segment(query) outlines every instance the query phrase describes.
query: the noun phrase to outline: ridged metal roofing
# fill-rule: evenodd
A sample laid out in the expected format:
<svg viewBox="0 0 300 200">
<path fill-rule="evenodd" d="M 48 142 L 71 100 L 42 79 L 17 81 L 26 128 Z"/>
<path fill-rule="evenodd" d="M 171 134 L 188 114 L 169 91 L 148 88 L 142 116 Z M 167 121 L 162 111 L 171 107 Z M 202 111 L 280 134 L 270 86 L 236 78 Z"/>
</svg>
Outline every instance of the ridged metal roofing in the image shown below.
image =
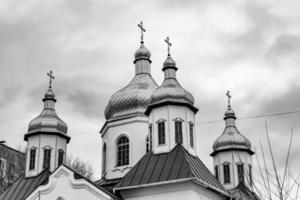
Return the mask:
<svg viewBox="0 0 300 200">
<path fill-rule="evenodd" d="M 137 186 L 169 181 L 182 179 L 193 178 L 205 185 L 211 189 L 227 194 L 226 190 L 223 187 L 220 183 L 215 177 L 207 168 L 198 157 L 190 155 L 179 143 L 171 152 L 160 154 L 154 154 L 151 152 L 147 153 L 124 177 L 115 187 L 116 190 L 120 190 L 123 188 L 133 187 Z"/>
<path fill-rule="evenodd" d="M 24 175 L 22 176 L 13 183 L 5 192 L 0 195 L 0 200 L 24 200 L 37 188 L 41 185 L 47 182 L 49 175 L 50 177 L 51 172 L 47 170 L 43 170 L 39 175 L 33 177 L 27 178 Z"/>
<path fill-rule="evenodd" d="M 107 106 L 105 110 L 105 116 L 107 120 L 112 119 L 124 117 L 132 115 L 139 115 L 137 114 L 143 115 L 146 109 L 150 102 L 152 92 L 158 87 L 157 83 L 153 79 L 151 75 L 146 73 L 141 74 L 136 74 L 130 83 L 125 87 L 112 95 Z"/>
</svg>

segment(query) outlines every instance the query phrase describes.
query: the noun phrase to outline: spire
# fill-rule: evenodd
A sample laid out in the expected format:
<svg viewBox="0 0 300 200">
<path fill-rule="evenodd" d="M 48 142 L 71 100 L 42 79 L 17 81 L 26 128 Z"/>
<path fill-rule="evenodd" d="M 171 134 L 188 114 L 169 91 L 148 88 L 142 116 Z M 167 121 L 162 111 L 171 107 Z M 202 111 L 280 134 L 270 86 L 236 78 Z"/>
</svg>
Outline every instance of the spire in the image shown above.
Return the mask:
<svg viewBox="0 0 300 200">
<path fill-rule="evenodd" d="M 43 100 L 44 104 L 44 109 L 50 109 L 54 110 L 55 102 L 56 102 L 55 95 L 55 94 L 52 89 L 52 80 L 56 79 L 55 78 L 51 69 L 47 74 L 48 77 L 49 75 L 49 85 L 48 89 L 45 93 Z"/>
<path fill-rule="evenodd" d="M 135 52 L 134 56 L 135 58 L 134 62 L 135 66 L 135 73 L 138 74 L 146 74 L 144 73 L 150 74 L 150 66 L 151 62 L 150 57 L 151 57 L 151 53 L 144 45 L 144 33 L 146 30 L 143 25 L 143 24 L 142 20 L 138 25 L 138 29 L 139 27 L 141 31 L 141 42 L 139 49 Z"/>
<path fill-rule="evenodd" d="M 52 82 L 55 78 L 52 71 L 51 71 L 47 73 L 47 76 L 49 76 L 49 85 L 47 90 L 44 95 L 44 98 L 42 99 L 44 103 L 44 107 L 40 115 L 31 121 L 29 125 L 28 132 L 29 133 L 31 133 L 41 131 L 54 132 L 58 132 L 63 134 L 67 134 L 67 126 L 57 115 L 55 109 L 55 104 L 56 100 L 55 98 L 55 94 L 52 89 Z M 26 134 L 25 136 L 25 141 L 28 136 Z"/>
<path fill-rule="evenodd" d="M 232 109 L 231 106 L 231 99 L 232 97 L 229 90 L 228 90 L 225 95 L 227 96 L 227 101 L 228 105 L 227 106 L 227 110 L 225 112 L 224 119 L 227 127 L 228 126 L 235 126 L 235 122 L 236 118 L 235 113 Z"/>
<path fill-rule="evenodd" d="M 179 69 L 176 67 L 176 63 L 172 58 L 170 54 L 170 47 L 172 46 L 172 42 L 171 44 L 170 40 L 168 36 L 164 41 L 166 42 L 167 46 L 167 50 L 168 52 L 167 57 L 163 64 L 163 69 L 161 70 L 163 70 L 165 75 L 165 79 L 171 78 L 175 78 L 176 80 L 176 71 Z"/>
</svg>

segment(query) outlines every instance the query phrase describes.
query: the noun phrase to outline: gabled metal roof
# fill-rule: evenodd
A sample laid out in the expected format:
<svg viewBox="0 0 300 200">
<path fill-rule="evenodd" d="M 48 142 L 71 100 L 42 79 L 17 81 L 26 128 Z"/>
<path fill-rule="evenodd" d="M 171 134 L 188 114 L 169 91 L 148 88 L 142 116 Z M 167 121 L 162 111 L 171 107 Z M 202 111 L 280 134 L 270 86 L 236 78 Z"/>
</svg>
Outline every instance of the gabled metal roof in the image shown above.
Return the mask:
<svg viewBox="0 0 300 200">
<path fill-rule="evenodd" d="M 13 183 L 5 192 L 0 195 L 0 200 L 24 200 L 36 189 L 41 185 L 46 184 L 50 175 L 50 171 L 46 169 L 47 170 L 42 171 L 39 175 L 33 177 L 27 178 L 26 179 L 25 175 L 22 176 Z"/>
<path fill-rule="evenodd" d="M 150 152 L 145 155 L 141 159 L 123 178 L 115 187 L 114 190 L 121 190 L 131 188 L 136 188 L 142 185 L 143 186 L 166 183 L 171 182 L 177 180 L 194 180 L 200 183 L 204 186 L 224 194 L 228 195 L 227 191 L 223 187 L 220 183 L 215 177 L 207 168 L 198 157 L 189 154 L 179 143 L 171 152 L 159 154 L 154 154 Z"/>
</svg>

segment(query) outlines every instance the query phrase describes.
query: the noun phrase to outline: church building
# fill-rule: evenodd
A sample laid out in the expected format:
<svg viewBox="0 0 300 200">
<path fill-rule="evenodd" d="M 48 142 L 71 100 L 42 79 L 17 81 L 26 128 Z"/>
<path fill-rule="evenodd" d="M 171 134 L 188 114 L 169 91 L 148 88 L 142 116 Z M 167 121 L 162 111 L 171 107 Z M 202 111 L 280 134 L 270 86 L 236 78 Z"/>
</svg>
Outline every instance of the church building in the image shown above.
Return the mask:
<svg viewBox="0 0 300 200">
<path fill-rule="evenodd" d="M 56 99 L 52 86 L 53 75 L 51 71 L 47 74 L 50 79 L 49 86 L 43 98 L 44 107 L 40 115 L 31 121 L 24 139 L 27 143 L 27 148 L 25 172 L 13 185 L 0 195 L 0 200 L 77 200 L 81 199 L 98 200 L 111 200 L 115 199 L 134 200 L 172 200 L 177 199 L 204 200 L 218 200 L 241 199 L 252 200 L 259 199 L 253 191 L 252 162 L 253 151 L 249 140 L 239 132 L 235 124 L 236 117 L 230 103 L 231 95 L 227 92 L 228 106 L 224 116 L 225 124 L 225 129 L 219 138 L 214 142 L 212 155 L 213 159 L 214 174 L 209 170 L 196 154 L 197 142 L 196 137 L 195 116 L 198 111 L 194 104 L 195 100 L 192 94 L 181 86 L 176 74 L 179 68 L 171 55 L 170 49 L 171 45 L 169 38 L 164 39 L 168 47 L 166 59 L 162 64 L 164 79 L 161 84 L 157 84 L 151 74 L 151 53 L 144 44 L 144 35 L 145 29 L 142 22 L 138 26 L 141 30 L 141 37 L 140 46 L 134 55 L 134 65 L 135 73 L 130 83 L 112 95 L 105 109 L 105 115 L 106 121 L 100 131 L 102 142 L 102 179 L 95 182 L 88 180 L 65 165 L 67 146 L 70 141 L 67 124 L 57 115 L 55 108 Z"/>
</svg>

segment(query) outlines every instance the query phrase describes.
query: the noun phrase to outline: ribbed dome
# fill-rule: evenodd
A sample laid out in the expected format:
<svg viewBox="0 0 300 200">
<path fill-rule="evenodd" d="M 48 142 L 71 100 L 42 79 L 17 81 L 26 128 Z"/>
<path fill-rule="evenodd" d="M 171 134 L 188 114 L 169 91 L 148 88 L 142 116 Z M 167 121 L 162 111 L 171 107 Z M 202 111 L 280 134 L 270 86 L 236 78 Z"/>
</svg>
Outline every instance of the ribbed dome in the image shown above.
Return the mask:
<svg viewBox="0 0 300 200">
<path fill-rule="evenodd" d="M 58 117 L 55 111 L 55 101 L 56 103 L 55 95 L 50 86 L 43 99 L 44 104 L 44 108 L 41 113 L 40 115 L 35 118 L 29 123 L 28 130 L 28 134 L 34 133 L 37 132 L 48 132 L 64 134 L 66 135 L 67 133 L 68 128 L 65 122 Z"/>
<path fill-rule="evenodd" d="M 134 55 L 135 59 L 134 64 L 137 60 L 141 59 L 145 59 L 150 60 L 151 54 L 151 52 L 145 47 L 143 43 L 141 43 L 140 48 L 137 50 L 136 51 Z"/>
<path fill-rule="evenodd" d="M 105 116 L 107 120 L 112 119 L 141 114 L 143 116 L 146 109 L 150 102 L 152 92 L 158 87 L 158 86 L 150 74 L 144 73 L 142 74 L 137 74 L 127 86 L 112 95 L 107 106 L 105 110 Z"/>
<path fill-rule="evenodd" d="M 235 124 L 235 119 L 236 119 L 234 111 L 231 108 L 231 106 L 228 106 L 228 108 L 225 113 L 224 119 L 226 124 L 226 126 L 221 136 L 214 142 L 213 147 L 214 152 L 213 154 L 219 151 L 235 149 L 246 150 L 252 153 L 251 148 L 251 144 L 249 140 L 244 136 L 240 133 Z"/>
<path fill-rule="evenodd" d="M 176 70 L 177 72 L 176 62 L 172 59 L 170 55 L 169 54 L 166 60 L 165 59 L 163 70 L 165 74 L 165 78 L 161 86 L 154 91 L 151 97 L 151 105 L 159 103 L 168 101 L 180 103 L 184 103 L 192 105 L 194 104 L 194 99 L 193 95 L 182 87 L 179 83 L 176 78 Z"/>
</svg>

